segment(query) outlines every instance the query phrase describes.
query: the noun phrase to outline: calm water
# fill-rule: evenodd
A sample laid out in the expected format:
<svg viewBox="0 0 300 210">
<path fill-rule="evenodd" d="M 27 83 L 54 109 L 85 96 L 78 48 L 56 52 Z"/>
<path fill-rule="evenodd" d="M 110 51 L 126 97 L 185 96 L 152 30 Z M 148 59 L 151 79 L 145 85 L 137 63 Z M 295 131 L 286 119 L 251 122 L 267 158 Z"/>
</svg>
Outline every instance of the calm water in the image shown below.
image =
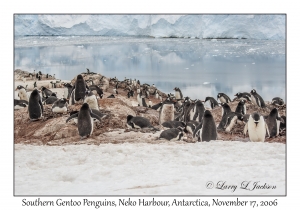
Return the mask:
<svg viewBox="0 0 300 210">
<path fill-rule="evenodd" d="M 28 71 L 36 70 L 51 74 L 56 74 L 56 78 L 71 80 L 79 73 L 85 72 L 87 67 L 94 72 L 100 73 L 108 77 L 116 77 L 120 80 L 126 78 L 139 79 L 142 83 L 155 84 L 161 91 L 174 93 L 173 88 L 180 87 L 184 96 L 188 96 L 194 99 L 203 99 L 207 96 L 216 97 L 218 92 L 225 92 L 231 99 L 236 92 L 250 92 L 254 87 L 265 100 L 269 101 L 274 97 L 282 97 L 285 101 L 286 95 L 286 70 L 285 41 L 251 40 L 211 40 L 189 39 L 166 39 L 106 37 L 80 37 L 29 37 L 15 38 L 15 69 L 19 68 Z"/>
</svg>

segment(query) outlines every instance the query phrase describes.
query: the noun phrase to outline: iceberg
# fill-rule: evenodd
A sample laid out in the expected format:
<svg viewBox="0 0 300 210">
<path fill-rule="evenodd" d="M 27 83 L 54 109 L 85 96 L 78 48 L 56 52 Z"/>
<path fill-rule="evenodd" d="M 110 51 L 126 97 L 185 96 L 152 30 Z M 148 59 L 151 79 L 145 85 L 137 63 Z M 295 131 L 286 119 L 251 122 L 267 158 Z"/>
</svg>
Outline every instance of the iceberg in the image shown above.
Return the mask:
<svg viewBox="0 0 300 210">
<path fill-rule="evenodd" d="M 160 38 L 166 37 L 171 38 L 188 38 L 213 39 L 260 39 L 283 40 L 286 38 L 286 15 L 282 14 L 276 15 L 201 15 L 194 14 L 180 15 L 97 15 L 93 14 L 89 15 L 38 15 L 14 14 L 14 35 L 17 36 L 80 36 L 89 35 L 93 36 L 97 35 L 104 36 L 138 36 Z"/>
</svg>

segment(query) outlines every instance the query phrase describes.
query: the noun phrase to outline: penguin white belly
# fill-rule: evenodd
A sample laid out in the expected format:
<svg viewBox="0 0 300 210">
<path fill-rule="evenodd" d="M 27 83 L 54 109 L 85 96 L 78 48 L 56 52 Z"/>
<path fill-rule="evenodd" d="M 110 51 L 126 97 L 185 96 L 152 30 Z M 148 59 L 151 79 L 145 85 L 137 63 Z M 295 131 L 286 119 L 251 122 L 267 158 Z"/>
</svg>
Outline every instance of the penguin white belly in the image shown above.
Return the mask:
<svg viewBox="0 0 300 210">
<path fill-rule="evenodd" d="M 141 127 L 132 122 L 134 126 L 134 128 L 136 128 L 140 129 Z"/>
<path fill-rule="evenodd" d="M 247 110 L 246 108 L 246 105 L 243 106 L 244 114 L 245 116 Z"/>
<path fill-rule="evenodd" d="M 94 109 L 99 110 L 98 103 L 95 95 L 91 95 L 93 96 L 89 96 L 84 99 L 84 103 L 90 104 L 89 105 L 90 109 Z"/>
<path fill-rule="evenodd" d="M 219 98 L 221 103 L 227 103 L 226 99 L 222 96 L 222 97 Z"/>
<path fill-rule="evenodd" d="M 52 110 L 52 112 L 59 113 L 66 113 L 67 111 L 67 107 L 63 106 L 65 107 L 59 108 L 61 107 L 54 107 Z"/>
<path fill-rule="evenodd" d="M 230 132 L 235 124 L 237 120 L 237 116 L 234 116 L 231 121 L 229 125 L 227 126 L 225 130 L 226 132 Z"/>
<path fill-rule="evenodd" d="M 199 132 L 200 140 L 202 143 L 202 127 Z"/>
<path fill-rule="evenodd" d="M 258 105 L 256 99 L 253 95 L 251 95 L 251 99 L 254 104 L 257 105 Z"/>
<path fill-rule="evenodd" d="M 158 93 L 156 93 L 155 96 L 156 99 L 158 99 Z"/>
<path fill-rule="evenodd" d="M 258 122 L 257 127 L 255 124 L 253 118 L 249 118 L 248 125 L 248 129 L 249 137 L 252 142 L 263 142 L 265 141 L 266 131 L 265 123 L 263 118 L 261 115 L 259 123 Z"/>
<path fill-rule="evenodd" d="M 94 121 L 92 117 L 91 118 L 91 130 L 90 135 L 91 135 L 93 131 Z"/>
<path fill-rule="evenodd" d="M 193 118 L 196 112 L 196 108 L 194 106 L 194 108 L 190 110 L 190 120 L 193 120 Z"/>
<path fill-rule="evenodd" d="M 142 106 L 142 99 L 139 95 L 138 93 L 137 100 L 139 105 Z"/>
<path fill-rule="evenodd" d="M 20 100 L 24 100 L 29 101 L 29 99 L 27 93 L 24 89 L 21 89 L 19 92 L 19 96 Z"/>
<path fill-rule="evenodd" d="M 13 109 L 18 110 L 24 108 L 25 108 L 25 107 L 17 105 L 13 107 L 15 108 Z"/>
<path fill-rule="evenodd" d="M 180 97 L 180 93 L 177 91 L 175 91 L 175 98 L 178 99 L 182 99 Z"/>
<path fill-rule="evenodd" d="M 172 104 L 163 104 L 159 114 L 159 124 L 161 124 L 168 121 L 173 121 L 174 119 L 174 105 Z"/>
<path fill-rule="evenodd" d="M 192 128 L 189 126 L 187 126 L 186 129 L 188 132 L 189 133 L 193 134 Z"/>
</svg>

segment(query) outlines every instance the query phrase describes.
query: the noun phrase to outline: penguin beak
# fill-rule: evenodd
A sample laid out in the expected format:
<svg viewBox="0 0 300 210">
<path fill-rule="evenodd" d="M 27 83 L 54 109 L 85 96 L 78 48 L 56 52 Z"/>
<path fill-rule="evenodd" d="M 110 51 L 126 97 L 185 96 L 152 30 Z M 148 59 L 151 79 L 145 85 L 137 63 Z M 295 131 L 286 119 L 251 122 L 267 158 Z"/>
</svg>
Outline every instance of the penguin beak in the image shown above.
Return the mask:
<svg viewBox="0 0 300 210">
<path fill-rule="evenodd" d="M 255 122 L 256 126 L 256 128 L 259 122 Z"/>
</svg>

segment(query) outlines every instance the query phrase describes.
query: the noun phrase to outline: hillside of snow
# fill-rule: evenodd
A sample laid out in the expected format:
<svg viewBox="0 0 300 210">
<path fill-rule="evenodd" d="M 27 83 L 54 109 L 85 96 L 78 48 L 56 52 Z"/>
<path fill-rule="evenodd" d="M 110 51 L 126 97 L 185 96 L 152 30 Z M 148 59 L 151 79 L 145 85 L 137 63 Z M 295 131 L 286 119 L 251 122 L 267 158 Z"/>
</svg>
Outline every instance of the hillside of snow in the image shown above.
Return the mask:
<svg viewBox="0 0 300 210">
<path fill-rule="evenodd" d="M 15 36 L 46 35 L 73 35 L 77 36 L 86 35 L 117 36 L 137 36 L 160 37 L 174 37 L 207 38 L 230 38 L 263 39 L 281 40 L 285 39 L 286 15 L 14 15 Z"/>
</svg>

